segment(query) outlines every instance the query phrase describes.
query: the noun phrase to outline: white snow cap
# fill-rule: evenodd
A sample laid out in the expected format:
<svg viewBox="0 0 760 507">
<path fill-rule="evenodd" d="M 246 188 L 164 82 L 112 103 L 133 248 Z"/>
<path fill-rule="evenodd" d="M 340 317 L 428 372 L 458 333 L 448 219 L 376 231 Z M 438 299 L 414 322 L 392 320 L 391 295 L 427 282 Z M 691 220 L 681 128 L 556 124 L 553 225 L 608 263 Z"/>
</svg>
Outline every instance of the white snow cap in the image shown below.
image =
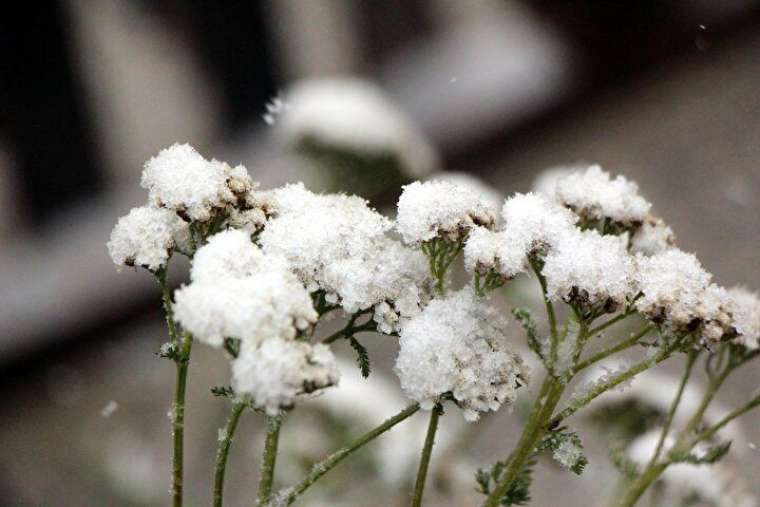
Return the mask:
<svg viewBox="0 0 760 507">
<path fill-rule="evenodd" d="M 368 81 L 352 78 L 333 77 L 306 80 L 293 84 L 285 95 L 285 103 L 275 125 L 277 135 L 289 144 L 296 145 L 307 140 L 332 148 L 374 156 L 390 155 L 397 158 L 405 175 L 411 178 L 420 178 L 431 172 L 437 165 L 436 156 L 427 139 L 411 120 L 390 101 L 379 87 Z"/>
<path fill-rule="evenodd" d="M 735 325 L 740 335 L 737 341 L 749 349 L 757 349 L 760 344 L 760 298 L 756 292 L 753 292 L 743 287 L 735 287 L 728 290 L 729 295 L 734 301 L 734 309 Z"/>
<path fill-rule="evenodd" d="M 502 216 L 505 222 L 503 230 L 493 232 L 483 228 L 475 228 L 469 236 L 464 251 L 466 268 L 471 272 L 476 271 L 482 275 L 491 269 L 505 278 L 509 279 L 526 270 L 528 265 L 528 256 L 532 254 L 545 255 L 561 238 L 575 230 L 574 224 L 577 219 L 570 211 L 554 203 L 543 195 L 531 193 L 523 194 L 519 193 L 505 200 L 502 210 Z"/>
<path fill-rule="evenodd" d="M 569 175 L 575 173 L 581 173 L 588 168 L 588 164 L 571 164 L 573 165 L 551 167 L 543 171 L 536 176 L 533 181 L 531 187 L 532 192 L 540 194 L 554 200 L 557 182 Z"/>
<path fill-rule="evenodd" d="M 127 215 L 120 218 L 111 233 L 110 241 L 106 244 L 112 259 L 117 266 L 142 266 L 154 271 L 166 265 L 167 261 L 175 247 L 182 248 L 188 247 L 189 235 L 188 225 L 172 212 L 168 210 L 149 206 L 133 208 Z"/>
<path fill-rule="evenodd" d="M 433 239 L 439 236 L 452 241 L 459 239 L 475 226 L 493 226 L 495 219 L 495 210 L 488 206 L 482 196 L 472 189 L 445 181 L 434 180 L 426 182 L 415 182 L 404 186 L 398 202 L 398 211 L 396 227 L 406 243 L 415 244 Z"/>
<path fill-rule="evenodd" d="M 419 402 L 424 409 L 431 409 L 442 394 L 450 392 L 464 412 L 465 419 L 472 421 L 479 419 L 479 412 L 496 411 L 504 404 L 510 405 L 516 398 L 516 389 L 527 381 L 528 371 L 522 360 L 511 348 L 507 338 L 507 320 L 496 310 L 486 305 L 468 287 L 441 299 L 435 299 L 417 316 L 411 319 L 402 329 L 400 335 L 400 348 L 394 369 L 400 380 L 402 388 L 408 397 Z"/>
<path fill-rule="evenodd" d="M 639 252 L 645 255 L 654 255 L 675 246 L 675 236 L 672 230 L 661 218 L 650 215 L 636 231 L 631 238 L 631 250 L 634 254 Z"/>
<path fill-rule="evenodd" d="M 695 325 L 704 337 L 714 340 L 730 337 L 735 334 L 731 314 L 732 301 L 725 290 L 711 283 L 712 276 L 704 270 L 695 255 L 672 248 L 649 257 L 639 254 L 637 258 L 638 268 L 637 283 L 642 295 L 636 302 L 636 308 L 643 314 L 654 321 L 665 325 L 678 333 L 695 331 Z"/>
<path fill-rule="evenodd" d="M 242 345 L 239 356 L 232 362 L 232 386 L 237 394 L 250 394 L 255 405 L 265 410 L 268 415 L 273 416 L 278 414 L 280 410 L 292 408 L 299 397 L 316 392 L 338 383 L 340 375 L 335 357 L 326 345 L 297 341 L 287 341 L 274 338 L 255 345 Z"/>
<path fill-rule="evenodd" d="M 214 212 L 236 203 L 245 201 L 248 195 L 256 186 L 243 166 L 231 167 L 223 162 L 206 160 L 189 144 L 174 144 L 146 162 L 141 179 L 141 186 L 149 190 L 149 201 L 156 206 L 171 209 L 187 219 L 204 222 L 212 218 Z"/>
<path fill-rule="evenodd" d="M 431 174 L 426 181 L 433 181 L 435 180 L 448 182 L 471 190 L 475 193 L 479 195 L 483 203 L 488 207 L 497 210 L 502 206 L 505 196 L 494 187 L 481 179 L 471 174 L 458 171 L 444 171 Z"/>
<path fill-rule="evenodd" d="M 571 209 L 582 218 L 588 220 L 601 220 L 608 218 L 617 223 L 627 225 L 637 224 L 643 222 L 652 205 L 639 195 L 637 184 L 620 175 L 613 179 L 599 165 L 592 165 L 583 173 L 573 172 L 562 178 L 556 182 L 554 196 L 557 201 Z"/>
<path fill-rule="evenodd" d="M 227 337 L 238 338 L 244 342 L 259 343 L 268 339 L 294 339 L 299 330 L 304 330 L 317 321 L 317 314 L 313 307 L 311 297 L 298 280 L 288 271 L 276 269 L 240 278 L 228 277 L 214 279 L 203 278 L 175 291 L 175 318 L 200 341 L 219 348 Z"/>
<path fill-rule="evenodd" d="M 193 258 L 190 274 L 191 281 L 198 282 L 206 280 L 211 282 L 225 278 L 241 278 L 252 275 L 272 266 L 267 264 L 276 261 L 270 257 L 265 256 L 257 246 L 252 242 L 249 234 L 241 230 L 231 229 L 216 234 L 209 238 L 206 244 L 197 250 Z"/>
<path fill-rule="evenodd" d="M 564 234 L 554 249 L 550 250 L 546 257 L 542 272 L 547 282 L 547 296 L 551 299 L 561 299 L 567 301 L 576 299 L 585 304 L 614 303 L 613 307 L 624 304 L 628 298 L 634 296 L 635 278 L 635 268 L 634 259 L 628 252 L 625 238 L 609 235 L 603 236 L 594 230 L 582 231 L 576 228 L 574 231 Z"/>
</svg>

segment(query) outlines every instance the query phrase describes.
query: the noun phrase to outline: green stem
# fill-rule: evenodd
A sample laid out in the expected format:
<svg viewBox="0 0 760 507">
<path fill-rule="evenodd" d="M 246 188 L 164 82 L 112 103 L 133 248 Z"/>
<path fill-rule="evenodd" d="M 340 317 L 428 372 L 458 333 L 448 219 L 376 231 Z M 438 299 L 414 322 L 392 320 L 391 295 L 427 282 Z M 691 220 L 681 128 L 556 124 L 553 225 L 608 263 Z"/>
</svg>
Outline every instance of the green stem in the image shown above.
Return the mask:
<svg viewBox="0 0 760 507">
<path fill-rule="evenodd" d="M 424 445 L 422 450 L 420 462 L 415 485 L 411 507 L 420 507 L 422 504 L 422 499 L 427 475 L 439 419 L 442 412 L 441 404 L 437 404 L 431 411 L 430 419 Z"/>
<path fill-rule="evenodd" d="M 562 382 L 551 375 L 547 374 L 524 427 L 523 432 L 509 458 L 507 466 L 493 491 L 486 500 L 483 507 L 499 507 L 502 498 L 506 495 L 548 428 L 547 422 L 550 418 L 563 393 L 565 386 Z"/>
<path fill-rule="evenodd" d="M 337 451 L 313 466 L 310 472 L 298 483 L 292 487 L 283 490 L 275 496 L 278 505 L 290 505 L 313 484 L 352 453 L 401 422 L 408 418 L 419 410 L 419 404 L 415 403 L 385 421 L 380 425 L 357 439 L 350 445 Z"/>
<path fill-rule="evenodd" d="M 192 346 L 192 335 L 186 332 L 176 364 L 176 381 L 174 403 L 172 412 L 173 436 L 172 489 L 173 503 L 174 507 L 181 507 L 183 502 L 183 464 L 184 430 L 185 402 L 189 359 Z"/>
<path fill-rule="evenodd" d="M 645 492 L 660 476 L 667 467 L 667 463 L 660 463 L 648 468 L 632 482 L 625 494 L 617 505 L 617 507 L 633 507 Z"/>
<path fill-rule="evenodd" d="M 542 296 L 546 310 L 550 328 L 551 343 L 550 350 L 550 364 L 552 372 L 557 362 L 558 338 L 556 314 L 554 310 L 553 303 L 547 298 L 547 285 L 545 277 L 541 273 L 541 269 L 537 260 L 533 257 L 529 257 L 529 262 L 539 282 L 541 288 Z"/>
<path fill-rule="evenodd" d="M 568 406 L 552 419 L 552 424 L 556 425 L 589 403 L 594 399 L 605 392 L 633 378 L 640 373 L 660 363 L 669 357 L 675 348 L 665 346 L 657 354 L 638 363 L 622 373 L 595 385 L 585 393 L 571 400 L 568 404 Z"/>
<path fill-rule="evenodd" d="M 651 326 L 647 326 L 637 333 L 632 334 L 630 337 L 613 346 L 603 350 L 577 364 L 574 368 L 574 374 L 576 374 L 582 370 L 616 353 L 636 345 L 645 335 L 652 331 L 653 327 Z"/>
<path fill-rule="evenodd" d="M 752 410 L 760 405 L 760 397 L 759 395 L 745 404 L 735 409 L 724 417 L 717 423 L 713 426 L 699 434 L 694 441 L 695 444 L 710 438 L 722 428 L 733 420 L 747 412 Z"/>
<path fill-rule="evenodd" d="M 593 328 L 589 332 L 589 336 L 593 337 L 608 328 L 612 326 L 618 322 L 630 316 L 633 312 L 628 311 L 624 311 L 624 312 L 609 320 Z"/>
<path fill-rule="evenodd" d="M 691 374 L 695 362 L 699 354 L 700 350 L 692 350 L 688 353 L 686 367 L 677 391 L 674 399 L 672 402 L 664 424 L 655 450 L 646 468 L 653 467 L 661 453 L 676 412 L 682 398 L 683 393 Z"/>
<path fill-rule="evenodd" d="M 170 336 L 170 341 L 175 344 L 178 342 L 178 335 L 173 315 L 173 305 L 167 279 L 168 265 L 159 269 L 155 274 L 159 283 L 168 331 Z"/>
<path fill-rule="evenodd" d="M 247 405 L 247 401 L 242 400 L 234 402 L 223 434 L 218 446 L 216 457 L 213 502 L 214 507 L 222 507 L 223 503 L 223 492 L 227 460 L 235 431 L 242 412 Z"/>
<path fill-rule="evenodd" d="M 261 466 L 261 474 L 258 493 L 258 505 L 262 506 L 268 504 L 270 500 L 274 476 L 279 439 L 280 428 L 282 421 L 282 416 L 267 416 L 267 432 Z"/>
</svg>

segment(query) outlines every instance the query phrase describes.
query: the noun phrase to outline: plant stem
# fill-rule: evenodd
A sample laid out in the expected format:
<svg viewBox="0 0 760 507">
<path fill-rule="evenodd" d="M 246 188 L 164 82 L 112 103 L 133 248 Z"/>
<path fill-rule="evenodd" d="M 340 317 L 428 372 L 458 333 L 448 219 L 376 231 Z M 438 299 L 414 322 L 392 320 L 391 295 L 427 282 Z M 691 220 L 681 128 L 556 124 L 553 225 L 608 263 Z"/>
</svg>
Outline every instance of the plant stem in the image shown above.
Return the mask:
<svg viewBox="0 0 760 507">
<path fill-rule="evenodd" d="M 589 332 L 589 336 L 592 337 L 596 335 L 620 321 L 623 320 L 634 313 L 631 311 L 624 311 L 624 312 L 605 322 L 593 328 Z"/>
<path fill-rule="evenodd" d="M 577 364 L 574 368 L 574 374 L 616 353 L 636 345 L 640 340 L 654 328 L 651 326 L 647 326 L 637 333 L 632 334 L 630 337 L 613 346 L 603 350 Z M 593 329 L 589 334 L 593 337 Z"/>
<path fill-rule="evenodd" d="M 557 361 L 558 337 L 556 316 L 552 302 L 547 297 L 547 285 L 545 277 L 541 273 L 541 269 L 536 259 L 529 257 L 529 261 L 532 268 L 537 277 L 541 288 L 542 296 L 546 310 L 549 323 L 551 340 L 550 355 L 549 361 L 550 363 L 552 373 Z"/>
<path fill-rule="evenodd" d="M 422 450 L 420 462 L 416 480 L 412 502 L 412 507 L 420 507 L 422 504 L 422 499 L 427 475 L 439 419 L 442 412 L 442 408 L 440 404 L 436 404 L 431 411 L 430 419 L 424 445 Z"/>
<path fill-rule="evenodd" d="M 631 483 L 625 494 L 617 505 L 617 507 L 633 507 L 640 498 L 655 480 L 656 481 L 667 467 L 668 463 L 660 463 L 653 466 L 649 467 Z"/>
<path fill-rule="evenodd" d="M 183 462 L 184 428 L 185 402 L 188 370 L 193 338 L 190 333 L 186 333 L 182 342 L 181 347 L 176 363 L 176 381 L 174 403 L 172 411 L 173 435 L 172 490 L 174 507 L 181 507 L 183 502 Z"/>
<path fill-rule="evenodd" d="M 159 269 L 155 274 L 158 280 L 161 292 L 163 305 L 165 313 L 165 317 L 170 338 L 170 341 L 175 344 L 178 342 L 178 335 L 175 322 L 173 316 L 173 305 L 170 292 L 167 281 L 167 277 L 168 265 Z"/>
<path fill-rule="evenodd" d="M 261 474 L 258 493 L 258 505 L 266 505 L 270 500 L 274 476 L 279 438 L 279 434 L 282 421 L 282 416 L 267 416 L 267 432 L 261 466 Z"/>
<path fill-rule="evenodd" d="M 672 402 L 664 424 L 655 450 L 646 468 L 651 468 L 657 461 L 661 453 L 676 412 L 681 400 L 683 393 L 691 374 L 695 362 L 699 354 L 700 350 L 691 350 L 688 354 L 685 370 L 680 383 L 675 397 Z"/>
<path fill-rule="evenodd" d="M 718 423 L 701 433 L 695 438 L 695 444 L 710 438 L 718 431 L 734 419 L 755 408 L 760 406 L 760 396 L 757 396 L 745 404 L 735 409 L 721 419 Z"/>
<path fill-rule="evenodd" d="M 416 403 L 406 408 L 394 416 L 388 419 L 378 426 L 357 439 L 350 445 L 339 450 L 313 466 L 310 472 L 298 483 L 292 487 L 283 490 L 275 497 L 279 505 L 290 505 L 305 491 L 318 480 L 348 456 L 366 444 L 401 422 L 408 418 L 419 410 L 419 404 Z"/>
<path fill-rule="evenodd" d="M 559 379 L 554 378 L 551 374 L 547 374 L 524 428 L 521 436 L 510 456 L 507 467 L 504 471 L 498 483 L 486 500 L 483 507 L 499 507 L 502 498 L 506 495 L 521 471 L 525 463 L 530 457 L 543 436 L 547 430 L 547 422 L 550 418 L 563 393 L 565 386 Z"/>
<path fill-rule="evenodd" d="M 214 507 L 222 507 L 223 503 L 223 491 L 226 467 L 229 452 L 235 431 L 240 417 L 247 404 L 245 400 L 234 401 L 225 429 L 223 437 L 219 442 L 216 457 L 213 503 Z"/>
<path fill-rule="evenodd" d="M 595 385 L 585 393 L 571 400 L 568 404 L 569 405 L 551 420 L 554 426 L 573 414 L 578 410 L 589 403 L 594 399 L 605 392 L 633 378 L 640 373 L 667 359 L 673 351 L 674 347 L 663 347 L 657 354 L 638 363 L 622 373 L 613 377 L 606 381 Z"/>
</svg>

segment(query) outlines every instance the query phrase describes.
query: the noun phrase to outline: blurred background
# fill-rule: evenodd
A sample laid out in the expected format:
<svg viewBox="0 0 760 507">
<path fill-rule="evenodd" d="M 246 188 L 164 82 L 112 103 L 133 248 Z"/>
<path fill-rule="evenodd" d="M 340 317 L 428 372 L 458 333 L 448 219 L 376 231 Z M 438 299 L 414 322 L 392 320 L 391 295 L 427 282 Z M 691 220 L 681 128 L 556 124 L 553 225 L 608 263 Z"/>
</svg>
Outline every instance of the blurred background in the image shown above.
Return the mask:
<svg viewBox="0 0 760 507">
<path fill-rule="evenodd" d="M 175 141 L 192 143 L 205 157 L 243 164 L 265 188 L 296 180 L 331 187 L 314 168 L 295 159 L 264 119 L 269 102 L 296 81 L 323 76 L 359 76 L 376 83 L 431 143 L 442 168 L 480 177 L 502 195 L 526 190 L 545 168 L 593 161 L 635 180 L 676 233 L 680 248 L 695 252 L 720 284 L 760 288 L 760 3 L 749 0 L 528 1 L 510 0 L 276 0 L 256 2 L 171 0 L 69 0 L 19 4 L 0 18 L 0 397 L 0 504 L 12 506 L 165 506 L 169 481 L 169 409 L 174 367 L 154 354 L 165 339 L 156 283 L 146 272 L 116 271 L 104 247 L 116 219 L 146 200 L 139 183 L 143 162 Z M 365 431 L 405 404 L 390 368 L 396 349 L 364 340 L 378 359 L 370 384 L 346 379 L 368 406 L 352 411 L 352 401 L 329 395 L 286 423 L 281 474 L 286 483 L 348 436 Z M 520 419 L 520 407 L 512 415 L 504 411 L 469 429 L 455 416 L 446 418 L 439 452 L 447 457 L 428 493 L 430 505 L 477 505 L 471 471 L 503 457 L 513 443 Z M 304 498 L 303 505 L 404 505 L 408 488 L 405 466 L 415 466 L 425 422 L 413 421 L 390 435 L 390 450 L 367 452 L 349 468 L 365 477 L 359 488 L 336 470 L 322 493 Z M 216 431 L 226 417 L 227 403 L 209 396 L 208 387 L 229 382 L 224 359 L 198 346 L 191 369 L 186 453 L 189 506 L 208 504 Z M 578 428 L 591 450 L 591 471 L 579 479 L 548 465 L 534 487 L 534 506 L 575 505 L 599 505 L 615 476 L 591 425 Z M 227 499 L 230 505 L 251 505 L 256 479 L 261 419 L 252 413 L 244 417 L 233 452 Z M 760 415 L 743 420 L 744 445 L 735 460 L 752 477 L 760 467 Z M 729 406 L 759 385 L 757 372 L 743 372 L 730 387 L 724 402 Z M 394 189 L 374 192 L 374 205 L 392 208 Z"/>
</svg>

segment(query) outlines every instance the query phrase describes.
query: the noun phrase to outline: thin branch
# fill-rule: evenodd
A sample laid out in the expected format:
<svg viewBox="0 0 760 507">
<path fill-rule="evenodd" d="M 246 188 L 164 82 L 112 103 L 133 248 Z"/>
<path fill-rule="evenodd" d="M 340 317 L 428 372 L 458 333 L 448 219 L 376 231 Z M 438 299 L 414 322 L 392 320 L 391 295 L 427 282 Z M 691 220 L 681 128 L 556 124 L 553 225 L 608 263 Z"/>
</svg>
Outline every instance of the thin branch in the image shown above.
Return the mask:
<svg viewBox="0 0 760 507">
<path fill-rule="evenodd" d="M 428 470 L 431 457 L 440 415 L 442 414 L 442 407 L 438 403 L 431 411 L 430 419 L 424 445 L 422 450 L 420 463 L 415 484 L 414 492 L 411 507 L 420 507 L 422 504 L 422 499 Z"/>
<path fill-rule="evenodd" d="M 247 404 L 246 400 L 240 400 L 234 402 L 223 434 L 218 446 L 216 457 L 214 487 L 213 502 L 214 507 L 222 507 L 223 503 L 223 493 L 225 474 L 227 461 L 234 434 L 240 417 Z"/>
</svg>

